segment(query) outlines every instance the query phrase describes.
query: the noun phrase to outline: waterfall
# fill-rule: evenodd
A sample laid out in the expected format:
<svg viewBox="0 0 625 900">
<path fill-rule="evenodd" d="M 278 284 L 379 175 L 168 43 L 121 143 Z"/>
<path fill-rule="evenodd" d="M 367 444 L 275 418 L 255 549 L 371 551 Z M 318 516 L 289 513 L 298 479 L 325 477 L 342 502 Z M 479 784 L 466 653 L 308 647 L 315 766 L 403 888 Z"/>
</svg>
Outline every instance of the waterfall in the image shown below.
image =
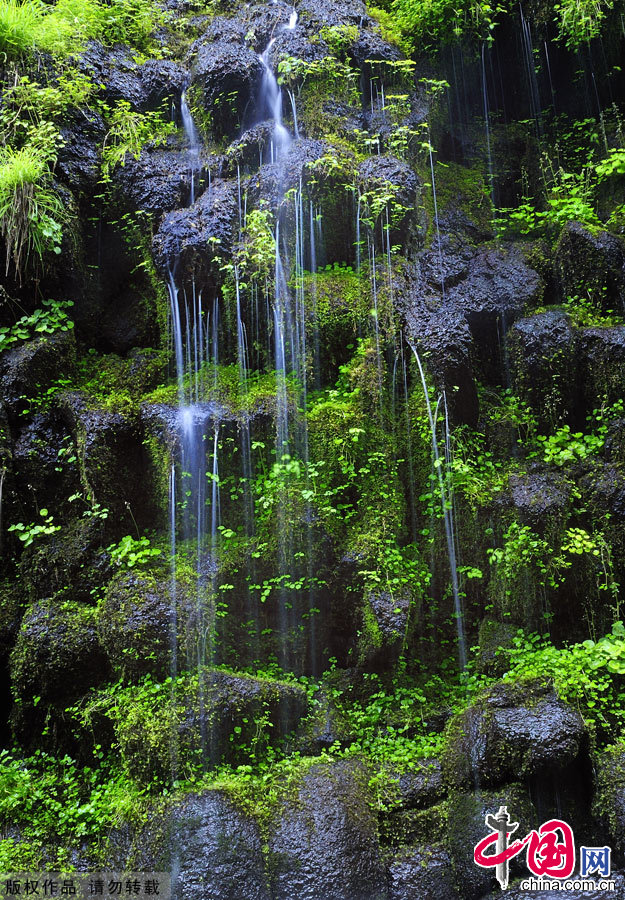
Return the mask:
<svg viewBox="0 0 625 900">
<path fill-rule="evenodd" d="M 282 92 L 270 63 L 271 50 L 276 38 L 272 38 L 259 58 L 263 66 L 264 72 L 258 102 L 259 120 L 270 119 L 274 122 L 274 127 L 271 145 L 272 156 L 270 161 L 275 162 L 286 153 L 291 142 L 291 137 L 288 130 L 283 124 L 282 107 Z M 298 20 L 297 12 L 293 10 L 288 23 L 282 30 L 294 30 Z"/>
<path fill-rule="evenodd" d="M 466 640 L 464 630 L 464 620 L 459 588 L 454 517 L 453 495 L 449 486 L 445 484 L 443 476 L 443 465 L 448 472 L 451 454 L 449 425 L 446 400 L 444 393 L 438 397 L 436 411 L 432 411 L 424 370 L 416 348 L 410 343 L 411 349 L 415 357 L 424 393 L 431 434 L 433 457 L 433 469 L 438 482 L 447 548 L 457 632 L 459 659 L 461 670 L 465 670 L 467 662 Z M 445 412 L 445 432 L 444 459 L 440 456 L 437 433 L 437 423 L 441 402 Z"/>
<path fill-rule="evenodd" d="M 186 96 L 186 90 L 181 93 L 181 105 L 180 110 L 183 127 L 189 146 L 190 169 L 191 181 L 191 204 L 195 203 L 195 184 L 196 174 L 200 167 L 199 158 L 200 154 L 201 144 L 194 121 L 189 108 Z"/>
</svg>

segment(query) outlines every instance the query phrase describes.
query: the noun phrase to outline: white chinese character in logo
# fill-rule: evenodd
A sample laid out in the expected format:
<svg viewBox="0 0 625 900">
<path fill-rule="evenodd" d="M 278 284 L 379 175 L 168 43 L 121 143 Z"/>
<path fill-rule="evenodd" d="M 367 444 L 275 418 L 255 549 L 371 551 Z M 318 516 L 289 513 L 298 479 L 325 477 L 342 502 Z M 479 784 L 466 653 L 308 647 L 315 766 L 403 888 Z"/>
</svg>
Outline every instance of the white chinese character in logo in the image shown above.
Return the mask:
<svg viewBox="0 0 625 900">
<path fill-rule="evenodd" d="M 609 847 L 592 848 L 582 846 L 580 849 L 580 875 L 582 878 L 592 874 L 596 874 L 602 877 L 608 877 L 610 874 L 611 866 L 610 859 L 611 851 Z"/>
</svg>

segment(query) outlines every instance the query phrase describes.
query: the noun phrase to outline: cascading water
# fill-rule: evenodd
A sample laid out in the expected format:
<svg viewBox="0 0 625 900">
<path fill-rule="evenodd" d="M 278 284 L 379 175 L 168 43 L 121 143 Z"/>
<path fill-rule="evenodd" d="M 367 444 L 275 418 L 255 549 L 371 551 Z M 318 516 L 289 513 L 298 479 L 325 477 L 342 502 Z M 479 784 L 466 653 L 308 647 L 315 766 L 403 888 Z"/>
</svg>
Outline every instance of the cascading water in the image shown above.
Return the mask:
<svg viewBox="0 0 625 900">
<path fill-rule="evenodd" d="M 451 454 L 446 400 L 444 394 L 439 397 L 435 411 L 432 410 L 425 374 L 420 358 L 415 347 L 411 344 L 410 346 L 416 360 L 421 382 L 423 387 L 431 434 L 434 472 L 438 483 L 447 548 L 457 632 L 459 661 L 461 670 L 466 670 L 467 658 L 466 641 L 464 629 L 464 618 L 459 587 L 455 531 L 453 498 L 443 476 L 443 466 L 448 469 Z M 437 433 L 437 425 L 441 401 L 444 405 L 445 415 L 445 443 L 444 460 L 440 456 Z"/>
<path fill-rule="evenodd" d="M 200 156 L 201 144 L 187 100 L 185 91 L 183 91 L 181 97 L 181 106 L 180 110 L 183 127 L 189 146 L 190 171 L 191 181 L 191 204 L 195 203 L 196 185 L 196 180 L 200 167 Z"/>
</svg>

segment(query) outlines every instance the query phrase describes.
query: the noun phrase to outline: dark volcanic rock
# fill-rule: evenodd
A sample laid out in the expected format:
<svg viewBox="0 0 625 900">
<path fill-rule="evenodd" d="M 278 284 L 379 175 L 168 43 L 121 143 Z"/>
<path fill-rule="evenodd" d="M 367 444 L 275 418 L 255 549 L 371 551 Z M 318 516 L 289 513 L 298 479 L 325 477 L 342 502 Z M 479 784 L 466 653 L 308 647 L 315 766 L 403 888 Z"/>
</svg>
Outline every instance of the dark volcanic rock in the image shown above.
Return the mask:
<svg viewBox="0 0 625 900">
<path fill-rule="evenodd" d="M 210 114 L 216 138 L 226 135 L 232 137 L 245 121 L 250 102 L 263 76 L 264 68 L 258 53 L 242 42 L 238 34 L 230 33 L 219 40 L 212 40 L 210 36 L 195 45 L 196 55 L 193 67 L 193 84 L 198 85 L 202 92 L 205 108 Z M 227 96 L 230 102 L 225 101 Z"/>
<path fill-rule="evenodd" d="M 504 336 L 514 321 L 523 315 L 527 307 L 538 302 L 542 295 L 543 285 L 538 273 L 529 267 L 520 252 L 514 248 L 503 251 L 481 247 L 469 263 L 467 275 L 456 285 L 450 287 L 447 296 L 447 302 L 463 312 L 469 325 L 474 340 L 484 361 L 493 359 L 493 348 L 503 348 Z M 501 349 L 494 354 L 497 370 L 500 371 Z"/>
<path fill-rule="evenodd" d="M 0 391 L 4 405 L 11 416 L 16 416 L 25 406 L 25 399 L 34 397 L 45 391 L 55 380 L 73 375 L 75 367 L 75 344 L 73 331 L 68 331 L 32 340 L 15 349 L 4 352 L 0 361 Z"/>
<path fill-rule="evenodd" d="M 590 296 L 596 304 L 605 310 L 612 309 L 622 312 L 625 301 L 625 244 L 622 239 L 606 231 L 594 232 L 577 222 L 568 222 L 561 233 L 556 251 L 555 268 L 560 281 L 563 297 Z"/>
<path fill-rule="evenodd" d="M 212 257 L 228 256 L 231 252 L 234 236 L 234 224 L 238 207 L 236 183 L 216 180 L 192 207 L 173 211 L 165 217 L 153 241 L 153 250 L 156 263 L 164 276 L 173 271 L 179 282 L 190 282 L 197 276 L 199 288 L 202 281 L 217 277 Z"/>
<path fill-rule="evenodd" d="M 174 868 L 173 897 L 177 900 L 197 900 L 201 897 L 213 900 L 270 900 L 262 851 L 263 843 L 258 825 L 234 806 L 222 792 L 211 791 L 188 796 L 172 813 L 170 865 Z"/>
<path fill-rule="evenodd" d="M 156 110 L 167 101 L 177 101 L 188 79 L 188 73 L 174 61 L 151 59 L 140 65 L 122 48 L 111 51 L 104 48 L 96 42 L 92 42 L 80 61 L 81 68 L 91 75 L 93 79 L 104 85 L 106 99 L 110 102 L 126 101 L 137 111 Z"/>
<path fill-rule="evenodd" d="M 76 110 L 78 111 L 65 113 L 63 126 L 60 130 L 64 143 L 59 149 L 56 171 L 61 179 L 74 191 L 79 194 L 90 195 L 96 190 L 100 176 L 100 148 L 106 134 L 106 126 L 101 116 L 92 110 Z"/>
<path fill-rule="evenodd" d="M 444 305 L 428 306 L 416 284 L 404 315 L 409 332 L 433 377 L 438 389 L 445 392 L 453 422 L 476 424 L 479 412 L 479 405 L 471 358 L 472 338 L 466 319 L 461 313 Z"/>
<path fill-rule="evenodd" d="M 539 685 L 526 685 L 516 686 L 501 684 L 496 686 L 456 719 L 450 726 L 448 746 L 443 761 L 443 770 L 447 783 L 458 788 L 468 787 L 476 783 L 487 787 L 499 785 L 516 778 L 548 771 L 556 772 L 575 762 L 588 752 L 588 733 L 578 712 L 557 698 L 554 693 Z"/>
<path fill-rule="evenodd" d="M 346 0 L 342 2 L 338 0 L 304 0 L 297 7 L 303 22 L 308 26 L 309 22 L 313 27 L 328 26 L 333 27 L 346 24 L 354 24 L 361 26 L 373 22 L 368 15 L 366 7 L 362 0 Z"/>
<path fill-rule="evenodd" d="M 148 673 L 162 679 L 171 674 L 173 633 L 176 635 L 176 651 L 179 670 L 192 669 L 197 657 L 197 632 L 200 616 L 198 608 L 197 586 L 188 584 L 178 575 L 174 596 L 170 576 L 133 572 L 124 568 L 107 585 L 104 599 L 98 610 L 98 627 L 101 643 L 113 669 L 127 680 L 135 680 Z"/>
<path fill-rule="evenodd" d="M 167 779 L 172 777 L 172 735 L 176 742 L 176 758 L 181 771 L 201 761 L 209 767 L 227 761 L 235 765 L 249 762 L 249 747 L 256 745 L 278 745 L 297 729 L 300 719 L 307 710 L 307 696 L 303 688 L 296 684 L 203 667 L 179 677 L 172 690 L 168 689 L 157 698 L 142 686 L 135 688 L 140 702 L 127 703 L 115 713 L 116 735 L 125 764 L 133 776 L 146 783 L 152 782 L 155 776 Z M 206 654 L 207 648 L 198 648 L 198 653 Z"/>
<path fill-rule="evenodd" d="M 603 328 L 595 327 L 580 330 L 577 345 L 579 370 L 578 381 L 583 399 L 584 410 L 590 411 L 597 406 L 597 398 L 605 395 L 610 404 L 623 397 L 625 390 L 625 326 Z"/>
<path fill-rule="evenodd" d="M 534 316 L 521 319 L 514 324 L 510 332 L 508 345 L 514 383 L 516 392 L 531 405 L 543 427 L 551 430 L 559 424 L 572 409 L 576 398 L 576 359 L 574 331 L 566 314 L 558 310 L 551 310 Z"/>
<path fill-rule="evenodd" d="M 273 827 L 269 845 L 273 873 L 272 896 L 276 900 L 319 900 L 330 896 L 335 900 L 384 900 L 387 896 L 385 872 L 381 860 L 377 837 L 376 819 L 368 803 L 368 773 L 360 763 L 354 760 L 344 760 L 331 764 L 317 764 L 303 777 L 296 801 L 285 803 Z"/>
<path fill-rule="evenodd" d="M 441 799 L 445 794 L 445 789 L 440 762 L 435 759 L 423 759 L 418 767 L 399 776 L 398 783 L 402 804 L 405 808 L 427 808 Z"/>
<path fill-rule="evenodd" d="M 448 813 L 448 830 L 447 845 L 451 857 L 460 896 L 465 900 L 476 900 L 496 886 L 493 869 L 481 869 L 475 864 L 473 855 L 474 847 L 487 833 L 485 822 L 486 815 L 496 813 L 501 805 L 506 805 L 514 820 L 519 823 L 519 834 L 524 835 L 539 824 L 536 820 L 534 809 L 525 788 L 518 784 L 508 784 L 503 792 L 495 793 L 456 794 L 450 799 Z M 518 858 L 510 862 L 511 873 L 523 869 L 524 858 L 520 863 Z"/>
<path fill-rule="evenodd" d="M 123 529 L 132 530 L 135 521 L 143 527 L 148 527 L 152 523 L 154 510 L 150 481 L 146 479 L 147 455 L 143 443 L 143 436 L 138 417 L 120 412 L 89 406 L 85 397 L 79 394 L 65 394 L 62 401 L 63 414 L 68 424 L 72 427 L 81 459 L 82 478 L 88 485 L 93 498 L 111 513 L 111 524 L 120 538 L 124 533 Z"/>
<path fill-rule="evenodd" d="M 536 530 L 542 531 L 556 520 L 563 517 L 567 508 L 571 492 L 570 483 L 563 477 L 554 473 L 528 472 L 520 475 L 512 475 L 509 479 L 509 487 L 513 504 L 519 515 L 519 519 Z"/>
<path fill-rule="evenodd" d="M 28 487 L 25 500 L 32 491 L 36 494 L 38 507 L 52 507 L 57 513 L 68 497 L 80 489 L 79 471 L 75 461 L 76 452 L 70 432 L 55 412 L 39 412 L 34 415 L 33 420 L 20 430 L 15 445 L 13 457 L 15 478 L 20 485 Z"/>
<path fill-rule="evenodd" d="M 403 852 L 395 857 L 389 867 L 389 900 L 459 900 L 460 896 L 455 886 L 454 873 L 449 854 L 440 846 L 420 846 Z"/>
<path fill-rule="evenodd" d="M 208 179 L 208 171 L 221 169 L 221 161 L 216 157 L 202 159 L 192 158 L 191 151 L 183 149 L 148 150 L 142 152 L 139 158 L 127 157 L 124 165 L 116 168 L 113 179 L 125 203 L 135 209 L 140 209 L 159 217 L 164 213 L 187 206 L 191 197 L 191 178 L 193 170 L 196 197 L 200 195 Z"/>
</svg>

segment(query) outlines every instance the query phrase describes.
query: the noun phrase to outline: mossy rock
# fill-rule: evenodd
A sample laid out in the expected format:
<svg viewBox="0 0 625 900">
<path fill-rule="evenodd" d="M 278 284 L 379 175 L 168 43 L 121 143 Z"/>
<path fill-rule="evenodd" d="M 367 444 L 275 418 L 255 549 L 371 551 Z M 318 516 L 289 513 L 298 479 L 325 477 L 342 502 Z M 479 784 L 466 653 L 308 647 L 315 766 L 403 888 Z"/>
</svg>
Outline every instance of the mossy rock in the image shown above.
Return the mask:
<svg viewBox="0 0 625 900">
<path fill-rule="evenodd" d="M 5 578 L 0 583 L 0 665 L 5 664 L 14 645 L 27 602 L 23 592 L 18 583 L 12 578 Z"/>
<path fill-rule="evenodd" d="M 98 630 L 101 642 L 113 670 L 126 680 L 135 681 L 149 673 L 159 680 L 171 674 L 174 658 L 180 669 L 187 669 L 196 663 L 201 652 L 199 626 L 202 615 L 200 604 L 205 603 L 204 618 L 209 618 L 208 597 L 201 598 L 198 594 L 200 587 L 188 578 L 178 577 L 174 588 L 170 574 L 162 571 L 153 573 L 125 569 L 116 574 L 106 587 L 104 598 L 98 610 Z"/>
<path fill-rule="evenodd" d="M 136 778 L 149 783 L 156 777 L 166 781 L 227 760 L 235 765 L 247 763 L 268 746 L 281 744 L 294 732 L 307 707 L 307 695 L 299 685 L 204 667 L 192 674 L 184 674 L 157 684 L 148 678 L 142 684 L 127 689 L 120 695 L 102 696 L 101 709 L 108 710 L 126 768 Z"/>
<path fill-rule="evenodd" d="M 41 396 L 58 379 L 71 377 L 75 374 L 76 364 L 76 348 L 73 330 L 37 338 L 27 342 L 15 349 L 9 350 L 2 354 L 0 365 L 0 393 L 9 415 L 14 418 L 30 407 L 31 399 Z"/>
<path fill-rule="evenodd" d="M 508 657 L 505 651 L 511 647 L 513 638 L 517 631 L 511 624 L 486 619 L 480 624 L 478 639 L 479 650 L 477 660 L 477 668 L 479 672 L 494 677 L 502 677 L 508 669 Z"/>
<path fill-rule="evenodd" d="M 588 732 L 579 713 L 558 698 L 548 686 L 537 681 L 517 684 L 500 683 L 487 690 L 464 712 L 451 721 L 446 731 L 446 746 L 442 762 L 445 780 L 452 788 L 465 789 L 474 786 L 495 787 L 513 779 L 548 772 L 556 773 L 587 757 L 589 748 Z"/>
<path fill-rule="evenodd" d="M 621 238 L 608 232 L 586 226 L 578 222 L 568 222 L 563 229 L 556 248 L 555 269 L 564 298 L 578 296 L 590 297 L 602 311 L 622 309 L 625 298 L 625 244 Z"/>
<path fill-rule="evenodd" d="M 65 749 L 75 739 L 65 709 L 83 697 L 92 687 L 110 679 L 110 669 L 98 639 L 94 608 L 85 605 L 69 602 L 58 604 L 48 601 L 41 601 L 31 605 L 24 616 L 15 646 L 10 657 L 10 675 L 15 704 L 12 717 L 14 735 L 25 745 L 43 744 Z"/>
<path fill-rule="evenodd" d="M 22 553 L 19 565 L 20 577 L 31 600 L 55 597 L 84 602 L 92 602 L 98 590 L 110 574 L 109 559 L 101 546 L 105 536 L 105 522 L 98 517 L 89 516 L 74 520 L 43 540 L 35 542 Z"/>
<path fill-rule="evenodd" d="M 44 701 L 79 697 L 108 676 L 109 670 L 97 635 L 95 610 L 90 606 L 69 602 L 58 605 L 44 600 L 31 605 L 24 616 L 18 637 L 10 660 L 12 684 L 16 700 L 29 703 L 37 695 Z"/>
<path fill-rule="evenodd" d="M 447 822 L 448 808 L 447 803 L 443 802 L 426 809 L 397 810 L 380 819 L 380 840 L 384 845 L 396 848 L 418 844 L 443 841 L 447 832 Z"/>
</svg>

